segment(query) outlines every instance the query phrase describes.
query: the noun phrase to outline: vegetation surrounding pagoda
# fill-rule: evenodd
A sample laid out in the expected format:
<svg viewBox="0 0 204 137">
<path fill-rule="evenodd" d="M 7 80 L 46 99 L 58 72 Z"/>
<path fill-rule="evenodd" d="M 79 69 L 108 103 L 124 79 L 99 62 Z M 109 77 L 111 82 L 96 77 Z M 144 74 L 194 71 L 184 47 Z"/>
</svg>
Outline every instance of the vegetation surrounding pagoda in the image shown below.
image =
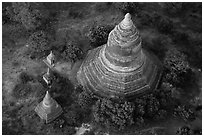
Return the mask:
<svg viewBox="0 0 204 137">
<path fill-rule="evenodd" d="M 2 4 L 2 93 L 2 134 L 47 134 L 67 135 L 74 134 L 92 134 L 96 135 L 109 134 L 202 134 L 202 100 L 201 96 L 202 84 L 201 72 L 202 68 L 202 3 L 129 3 L 47 3 L 27 2 L 16 3 L 11 2 Z M 48 61 L 48 66 L 44 62 L 51 51 L 57 59 L 54 63 Z M 49 65 L 52 71 L 52 77 L 45 77 Z M 43 79 L 52 79 L 49 86 Z M 50 94 L 45 94 L 48 89 Z M 35 112 L 36 106 L 39 111 Z M 49 112 L 49 117 L 45 118 Z"/>
</svg>

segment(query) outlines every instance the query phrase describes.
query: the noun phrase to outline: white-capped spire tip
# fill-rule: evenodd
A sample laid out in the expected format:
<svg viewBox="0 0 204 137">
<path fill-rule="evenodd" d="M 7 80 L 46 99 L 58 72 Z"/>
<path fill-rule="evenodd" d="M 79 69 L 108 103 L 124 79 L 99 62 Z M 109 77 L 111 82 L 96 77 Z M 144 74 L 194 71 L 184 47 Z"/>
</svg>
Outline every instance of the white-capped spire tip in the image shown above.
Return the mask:
<svg viewBox="0 0 204 137">
<path fill-rule="evenodd" d="M 125 20 L 131 20 L 131 16 L 130 13 L 127 13 L 125 16 Z"/>
<path fill-rule="evenodd" d="M 50 98 L 49 91 L 47 91 L 45 97 L 46 98 Z"/>
</svg>

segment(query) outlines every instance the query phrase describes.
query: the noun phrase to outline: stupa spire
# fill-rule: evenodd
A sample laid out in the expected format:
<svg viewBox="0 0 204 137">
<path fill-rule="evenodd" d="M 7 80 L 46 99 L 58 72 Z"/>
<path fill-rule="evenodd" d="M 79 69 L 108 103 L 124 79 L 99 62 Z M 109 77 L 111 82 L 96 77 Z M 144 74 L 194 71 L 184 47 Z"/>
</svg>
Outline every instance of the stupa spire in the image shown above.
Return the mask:
<svg viewBox="0 0 204 137">
<path fill-rule="evenodd" d="M 133 24 L 131 17 L 132 16 L 128 13 L 127 13 L 121 23 L 121 27 L 124 29 L 130 28 Z"/>
<path fill-rule="evenodd" d="M 51 76 L 50 75 L 50 68 L 48 67 L 47 71 L 47 75 Z"/>
<path fill-rule="evenodd" d="M 54 101 L 51 97 L 49 93 L 49 91 L 47 91 L 45 96 L 43 100 L 43 105 L 46 107 L 51 107 L 53 105 Z"/>
</svg>

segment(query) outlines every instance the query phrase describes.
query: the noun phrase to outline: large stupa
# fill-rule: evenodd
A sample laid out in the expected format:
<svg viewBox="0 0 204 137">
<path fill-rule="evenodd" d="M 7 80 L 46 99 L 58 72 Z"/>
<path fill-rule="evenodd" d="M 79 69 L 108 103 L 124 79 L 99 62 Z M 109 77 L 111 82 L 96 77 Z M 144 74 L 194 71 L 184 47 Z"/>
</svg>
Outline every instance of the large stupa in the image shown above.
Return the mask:
<svg viewBox="0 0 204 137">
<path fill-rule="evenodd" d="M 161 76 L 162 68 L 160 63 L 156 56 L 155 56 L 141 48 L 142 40 L 138 30 L 133 23 L 131 16 L 128 12 L 122 21 L 110 32 L 107 43 L 99 47 L 92 50 L 88 53 L 79 70 L 77 74 L 77 79 L 80 84 L 88 91 L 98 96 L 102 97 L 118 99 L 130 99 L 134 98 L 139 95 L 152 91 L 156 88 L 159 82 Z"/>
</svg>

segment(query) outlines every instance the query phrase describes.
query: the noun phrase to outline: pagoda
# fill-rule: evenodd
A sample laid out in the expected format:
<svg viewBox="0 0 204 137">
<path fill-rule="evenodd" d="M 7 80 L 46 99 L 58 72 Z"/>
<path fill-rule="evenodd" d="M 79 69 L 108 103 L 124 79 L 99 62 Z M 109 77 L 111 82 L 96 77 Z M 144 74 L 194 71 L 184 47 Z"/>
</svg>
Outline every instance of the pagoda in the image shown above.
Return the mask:
<svg viewBox="0 0 204 137">
<path fill-rule="evenodd" d="M 44 81 L 48 84 L 46 85 L 50 85 L 52 81 L 52 74 L 50 68 L 48 67 L 47 71 L 43 76 Z"/>
<path fill-rule="evenodd" d="M 85 90 L 98 96 L 103 97 L 115 99 L 123 99 L 127 100 L 132 99 L 139 95 L 147 93 L 154 90 L 157 87 L 160 80 L 162 69 L 160 62 L 155 55 L 142 49 L 142 40 L 138 30 L 134 24 L 129 13 L 127 13 L 124 18 L 109 34 L 107 43 L 90 51 L 88 53 L 79 70 L 77 73 L 77 79 L 79 83 L 85 88 Z"/>
<path fill-rule="evenodd" d="M 52 121 L 62 114 L 62 109 L 60 105 L 51 97 L 48 91 L 47 92 L 42 102 L 39 103 L 35 109 L 35 111 L 39 116 L 42 119 L 46 121 L 46 123 L 48 123 Z"/>
<path fill-rule="evenodd" d="M 56 58 L 52 51 L 51 51 L 49 55 L 48 55 L 46 59 L 43 60 L 46 65 L 51 68 L 55 66 L 55 60 Z"/>
</svg>

